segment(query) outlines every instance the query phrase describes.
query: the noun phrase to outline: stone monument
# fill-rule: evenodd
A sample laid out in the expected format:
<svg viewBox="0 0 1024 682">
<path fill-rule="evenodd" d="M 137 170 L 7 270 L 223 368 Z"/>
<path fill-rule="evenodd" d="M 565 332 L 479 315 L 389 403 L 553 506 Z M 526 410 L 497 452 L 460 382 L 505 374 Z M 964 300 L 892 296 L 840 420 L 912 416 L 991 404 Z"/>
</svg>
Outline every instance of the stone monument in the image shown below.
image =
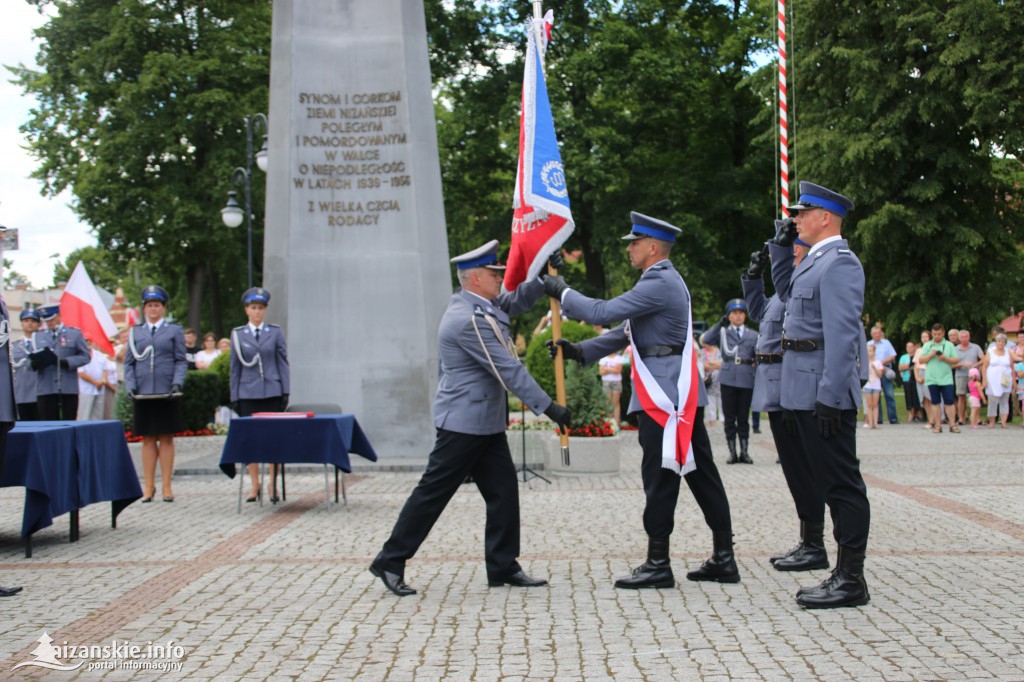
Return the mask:
<svg viewBox="0 0 1024 682">
<path fill-rule="evenodd" d="M 291 403 L 335 403 L 356 416 L 380 456 L 427 455 L 434 441 L 431 406 L 438 375 L 437 327 L 452 291 L 422 0 L 276 0 L 273 4 L 264 284 L 273 294 L 267 318 L 286 330 L 292 381 Z"/>
</svg>

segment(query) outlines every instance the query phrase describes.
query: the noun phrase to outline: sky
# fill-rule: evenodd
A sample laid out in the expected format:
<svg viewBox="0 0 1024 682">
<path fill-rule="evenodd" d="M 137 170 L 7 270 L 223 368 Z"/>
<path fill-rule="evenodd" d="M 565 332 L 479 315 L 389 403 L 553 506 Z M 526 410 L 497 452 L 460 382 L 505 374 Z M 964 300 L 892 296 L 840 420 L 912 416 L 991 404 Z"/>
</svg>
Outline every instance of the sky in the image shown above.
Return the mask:
<svg viewBox="0 0 1024 682">
<path fill-rule="evenodd" d="M 4 252 L 4 257 L 12 261 L 14 270 L 28 277 L 34 287 L 40 288 L 52 285 L 54 264 L 65 260 L 72 250 L 97 244 L 88 225 L 82 224 L 69 207 L 72 197 L 66 192 L 56 198 L 45 198 L 40 193 L 43 184 L 29 177 L 37 163 L 23 148 L 24 138 L 17 128 L 27 120 L 35 100 L 23 96 L 20 88 L 10 83 L 11 74 L 5 69 L 0 69 L 0 165 L 0 224 L 19 230 L 20 250 Z M 22 0 L 4 0 L 3 19 L 0 23 L 0 65 L 23 64 L 33 69 L 39 44 L 32 35 L 32 30 L 45 21 L 36 9 Z"/>
</svg>

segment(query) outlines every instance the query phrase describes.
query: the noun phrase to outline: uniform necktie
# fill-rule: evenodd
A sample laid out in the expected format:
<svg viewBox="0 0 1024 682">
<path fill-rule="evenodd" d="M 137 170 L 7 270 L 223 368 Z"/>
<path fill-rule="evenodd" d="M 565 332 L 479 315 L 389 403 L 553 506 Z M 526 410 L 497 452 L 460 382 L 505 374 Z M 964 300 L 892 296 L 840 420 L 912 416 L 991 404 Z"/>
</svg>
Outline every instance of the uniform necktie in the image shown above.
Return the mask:
<svg viewBox="0 0 1024 682">
<path fill-rule="evenodd" d="M 151 336 L 154 336 L 157 328 L 154 324 L 151 328 Z"/>
<path fill-rule="evenodd" d="M 258 343 L 260 336 L 260 329 L 258 326 L 255 330 L 255 338 Z"/>
</svg>

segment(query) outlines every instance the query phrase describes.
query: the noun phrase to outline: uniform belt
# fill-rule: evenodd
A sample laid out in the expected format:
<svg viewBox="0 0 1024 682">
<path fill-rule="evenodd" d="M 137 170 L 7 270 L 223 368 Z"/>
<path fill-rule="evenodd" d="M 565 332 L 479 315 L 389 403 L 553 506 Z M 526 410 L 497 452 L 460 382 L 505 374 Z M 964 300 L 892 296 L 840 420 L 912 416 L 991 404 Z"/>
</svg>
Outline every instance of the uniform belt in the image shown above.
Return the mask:
<svg viewBox="0 0 1024 682">
<path fill-rule="evenodd" d="M 810 352 L 818 350 L 823 350 L 824 346 L 824 339 L 794 339 L 782 337 L 782 346 L 783 350 L 791 350 L 799 352 Z"/>
<path fill-rule="evenodd" d="M 675 355 L 681 355 L 683 350 L 683 346 L 665 345 L 656 345 L 638 349 L 638 353 L 641 358 L 670 356 Z"/>
<path fill-rule="evenodd" d="M 783 353 L 756 353 L 755 358 L 757 364 L 777 364 L 783 361 Z"/>
<path fill-rule="evenodd" d="M 742 365 L 746 364 L 750 365 L 754 363 L 754 358 L 743 358 L 738 356 L 734 356 L 730 358 L 727 356 L 723 356 L 723 361 L 728 364 Z"/>
</svg>

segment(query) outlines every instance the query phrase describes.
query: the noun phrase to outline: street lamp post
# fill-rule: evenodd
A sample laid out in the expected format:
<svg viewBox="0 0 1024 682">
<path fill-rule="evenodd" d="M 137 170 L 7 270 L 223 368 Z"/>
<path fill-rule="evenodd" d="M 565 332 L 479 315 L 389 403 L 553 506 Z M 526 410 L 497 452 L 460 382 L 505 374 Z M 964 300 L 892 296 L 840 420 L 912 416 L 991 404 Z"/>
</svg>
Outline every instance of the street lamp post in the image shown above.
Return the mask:
<svg viewBox="0 0 1024 682">
<path fill-rule="evenodd" d="M 252 227 L 253 219 L 251 193 L 252 168 L 254 159 L 259 169 L 266 172 L 268 164 L 267 138 L 268 124 L 267 117 L 260 112 L 245 118 L 247 142 L 246 167 L 235 167 L 232 173 L 227 203 L 221 211 L 222 220 L 227 227 L 232 228 L 240 226 L 244 218 L 247 224 L 248 260 L 248 288 L 253 288 L 253 268 Z M 264 133 L 262 148 L 254 154 L 254 135 L 257 125 L 261 126 Z M 236 188 L 239 182 L 244 182 L 245 211 L 238 205 Z"/>
</svg>

